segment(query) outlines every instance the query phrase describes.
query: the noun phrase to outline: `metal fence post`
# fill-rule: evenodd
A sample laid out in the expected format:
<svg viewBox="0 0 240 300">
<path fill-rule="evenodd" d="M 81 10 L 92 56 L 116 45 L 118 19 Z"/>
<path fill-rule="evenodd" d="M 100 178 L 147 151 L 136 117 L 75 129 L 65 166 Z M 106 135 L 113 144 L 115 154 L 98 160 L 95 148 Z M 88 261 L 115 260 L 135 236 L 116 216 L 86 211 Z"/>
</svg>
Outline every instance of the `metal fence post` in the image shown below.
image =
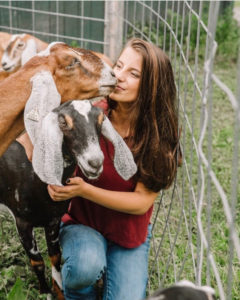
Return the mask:
<svg viewBox="0 0 240 300">
<path fill-rule="evenodd" d="M 123 38 L 123 31 L 124 1 L 109 1 L 105 0 L 105 17 L 104 40 L 104 54 L 106 54 L 113 61 L 115 61 L 119 54 L 122 48 Z"/>
</svg>

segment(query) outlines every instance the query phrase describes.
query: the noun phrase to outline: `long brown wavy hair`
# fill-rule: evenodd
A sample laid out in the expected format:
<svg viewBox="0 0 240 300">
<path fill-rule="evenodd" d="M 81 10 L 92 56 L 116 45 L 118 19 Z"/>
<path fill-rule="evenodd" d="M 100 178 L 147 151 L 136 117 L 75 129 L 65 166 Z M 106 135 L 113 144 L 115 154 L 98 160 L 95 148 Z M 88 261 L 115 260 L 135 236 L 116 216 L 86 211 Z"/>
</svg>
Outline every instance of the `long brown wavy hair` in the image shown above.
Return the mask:
<svg viewBox="0 0 240 300">
<path fill-rule="evenodd" d="M 134 140 L 131 140 L 131 149 L 138 167 L 138 171 L 135 178 L 142 183 L 149 189 L 155 192 L 169 187 L 172 183 L 176 175 L 177 167 L 180 163 L 181 159 L 181 153 L 179 145 L 178 120 L 176 105 L 176 88 L 171 64 L 169 58 L 161 49 L 150 43 L 138 38 L 133 38 L 126 44 L 125 48 L 130 47 L 142 55 L 143 60 L 142 65 L 142 71 L 140 81 L 140 86 L 137 101 L 132 102 L 129 112 L 131 137 L 132 135 Z M 114 109 L 118 103 L 108 98 L 110 109 Z"/>
</svg>

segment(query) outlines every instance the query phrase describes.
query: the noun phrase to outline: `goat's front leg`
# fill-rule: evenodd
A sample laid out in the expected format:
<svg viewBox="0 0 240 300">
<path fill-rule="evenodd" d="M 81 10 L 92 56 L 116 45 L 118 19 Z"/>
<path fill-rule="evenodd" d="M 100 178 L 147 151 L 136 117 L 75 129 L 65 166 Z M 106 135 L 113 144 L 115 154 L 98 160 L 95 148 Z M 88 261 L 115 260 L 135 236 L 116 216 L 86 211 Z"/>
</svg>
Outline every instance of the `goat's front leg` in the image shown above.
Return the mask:
<svg viewBox="0 0 240 300">
<path fill-rule="evenodd" d="M 16 218 L 16 224 L 17 228 L 20 238 L 20 240 L 29 258 L 34 271 L 36 273 L 39 283 L 39 287 L 40 293 L 44 293 L 49 294 L 51 293 L 50 289 L 46 281 L 45 274 L 45 267 L 43 259 L 41 255 L 38 250 L 36 241 L 34 237 L 33 227 L 30 223 L 23 220 L 19 218 Z"/>
<path fill-rule="evenodd" d="M 53 290 L 54 292 L 57 296 L 58 300 L 64 300 L 64 297 L 62 291 L 61 269 L 61 253 L 59 243 L 59 231 L 60 219 L 56 219 L 52 221 L 50 225 L 44 228 L 47 242 L 48 251 L 52 266 L 52 276 Z"/>
</svg>

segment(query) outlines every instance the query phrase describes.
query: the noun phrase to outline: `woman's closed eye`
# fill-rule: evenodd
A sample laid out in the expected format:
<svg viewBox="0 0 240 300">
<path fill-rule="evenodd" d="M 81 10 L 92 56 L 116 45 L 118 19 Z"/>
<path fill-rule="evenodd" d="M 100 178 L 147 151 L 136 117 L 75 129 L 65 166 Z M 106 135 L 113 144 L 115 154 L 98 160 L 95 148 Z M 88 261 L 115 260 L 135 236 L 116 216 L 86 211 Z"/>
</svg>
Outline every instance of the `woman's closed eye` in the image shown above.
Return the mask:
<svg viewBox="0 0 240 300">
<path fill-rule="evenodd" d="M 140 76 L 140 74 L 135 72 L 131 72 L 131 76 L 136 77 L 134 78 L 139 78 Z"/>
</svg>

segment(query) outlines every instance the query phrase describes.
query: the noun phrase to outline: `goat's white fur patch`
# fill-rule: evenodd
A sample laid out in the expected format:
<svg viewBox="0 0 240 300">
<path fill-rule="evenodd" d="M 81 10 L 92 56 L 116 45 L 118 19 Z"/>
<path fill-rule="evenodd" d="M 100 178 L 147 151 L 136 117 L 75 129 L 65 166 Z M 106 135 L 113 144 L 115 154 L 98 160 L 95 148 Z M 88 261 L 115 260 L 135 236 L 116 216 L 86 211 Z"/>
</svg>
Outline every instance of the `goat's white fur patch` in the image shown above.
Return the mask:
<svg viewBox="0 0 240 300">
<path fill-rule="evenodd" d="M 61 273 L 57 271 L 55 267 L 53 265 L 52 267 L 52 277 L 57 283 L 60 289 L 62 290 L 62 282 Z"/>
<path fill-rule="evenodd" d="M 87 122 L 89 121 L 88 117 L 88 113 L 89 113 L 91 109 L 91 105 L 89 101 L 87 100 L 83 100 L 81 101 L 73 101 L 72 104 L 74 107 L 74 109 L 78 111 L 78 113 L 84 116 Z"/>
<path fill-rule="evenodd" d="M 11 36 L 10 42 L 12 42 L 18 38 L 18 37 L 23 38 L 24 38 L 26 34 L 15 34 Z"/>
<path fill-rule="evenodd" d="M 54 42 L 50 43 L 46 49 L 42 51 L 41 51 L 36 55 L 41 57 L 44 56 L 48 56 L 50 55 L 50 51 L 53 46 L 57 44 L 65 44 L 62 42 Z"/>
<path fill-rule="evenodd" d="M 106 63 L 102 60 L 102 62 L 104 66 L 102 69 L 101 74 L 101 76 L 98 83 L 99 83 L 100 88 L 105 85 L 115 85 L 116 83 L 116 78 L 112 76 L 112 68 Z"/>
<path fill-rule="evenodd" d="M 194 289 L 203 291 L 209 294 L 214 295 L 215 295 L 215 293 L 214 289 L 208 286 L 198 286 L 191 282 L 187 280 L 183 280 L 178 282 L 174 285 L 176 286 L 187 287 L 195 288 Z"/>
<path fill-rule="evenodd" d="M 176 283 L 175 282 L 175 286 L 189 287 L 194 288 L 197 286 L 193 283 L 187 280 L 182 280 L 180 281 Z"/>
<path fill-rule="evenodd" d="M 85 171 L 89 173 L 95 173 L 95 169 L 91 167 L 88 162 L 92 162 L 96 161 L 100 164 L 101 163 L 102 165 L 104 158 L 104 156 L 99 144 L 98 138 L 96 135 L 96 139 L 92 140 L 88 140 L 87 145 L 88 143 L 88 146 L 82 154 L 81 156 L 77 156 L 77 162 L 84 174 L 85 172 Z M 97 176 L 102 172 L 102 168 L 104 167 L 101 167 L 101 168 L 96 175 Z M 94 179 L 97 177 L 94 177 L 88 176 L 89 179 Z"/>
<path fill-rule="evenodd" d="M 38 250 L 34 250 L 34 247 L 30 249 L 29 252 L 33 255 L 35 255 L 39 253 L 39 251 Z"/>
<path fill-rule="evenodd" d="M 32 247 L 29 251 L 31 254 L 36 255 L 39 253 L 39 250 L 36 243 L 35 242 L 35 234 L 33 229 L 32 231 L 32 238 L 33 236 L 32 243 Z M 36 247 L 36 251 L 35 249 Z"/>
<path fill-rule="evenodd" d="M 22 53 L 21 58 L 21 64 L 22 66 L 27 62 L 34 56 L 37 54 L 37 47 L 36 43 L 34 39 L 30 39 L 28 40 L 27 41 L 26 46 Z"/>
<path fill-rule="evenodd" d="M 19 198 L 19 194 L 17 189 L 15 189 L 15 199 L 18 203 L 20 199 Z"/>
</svg>

